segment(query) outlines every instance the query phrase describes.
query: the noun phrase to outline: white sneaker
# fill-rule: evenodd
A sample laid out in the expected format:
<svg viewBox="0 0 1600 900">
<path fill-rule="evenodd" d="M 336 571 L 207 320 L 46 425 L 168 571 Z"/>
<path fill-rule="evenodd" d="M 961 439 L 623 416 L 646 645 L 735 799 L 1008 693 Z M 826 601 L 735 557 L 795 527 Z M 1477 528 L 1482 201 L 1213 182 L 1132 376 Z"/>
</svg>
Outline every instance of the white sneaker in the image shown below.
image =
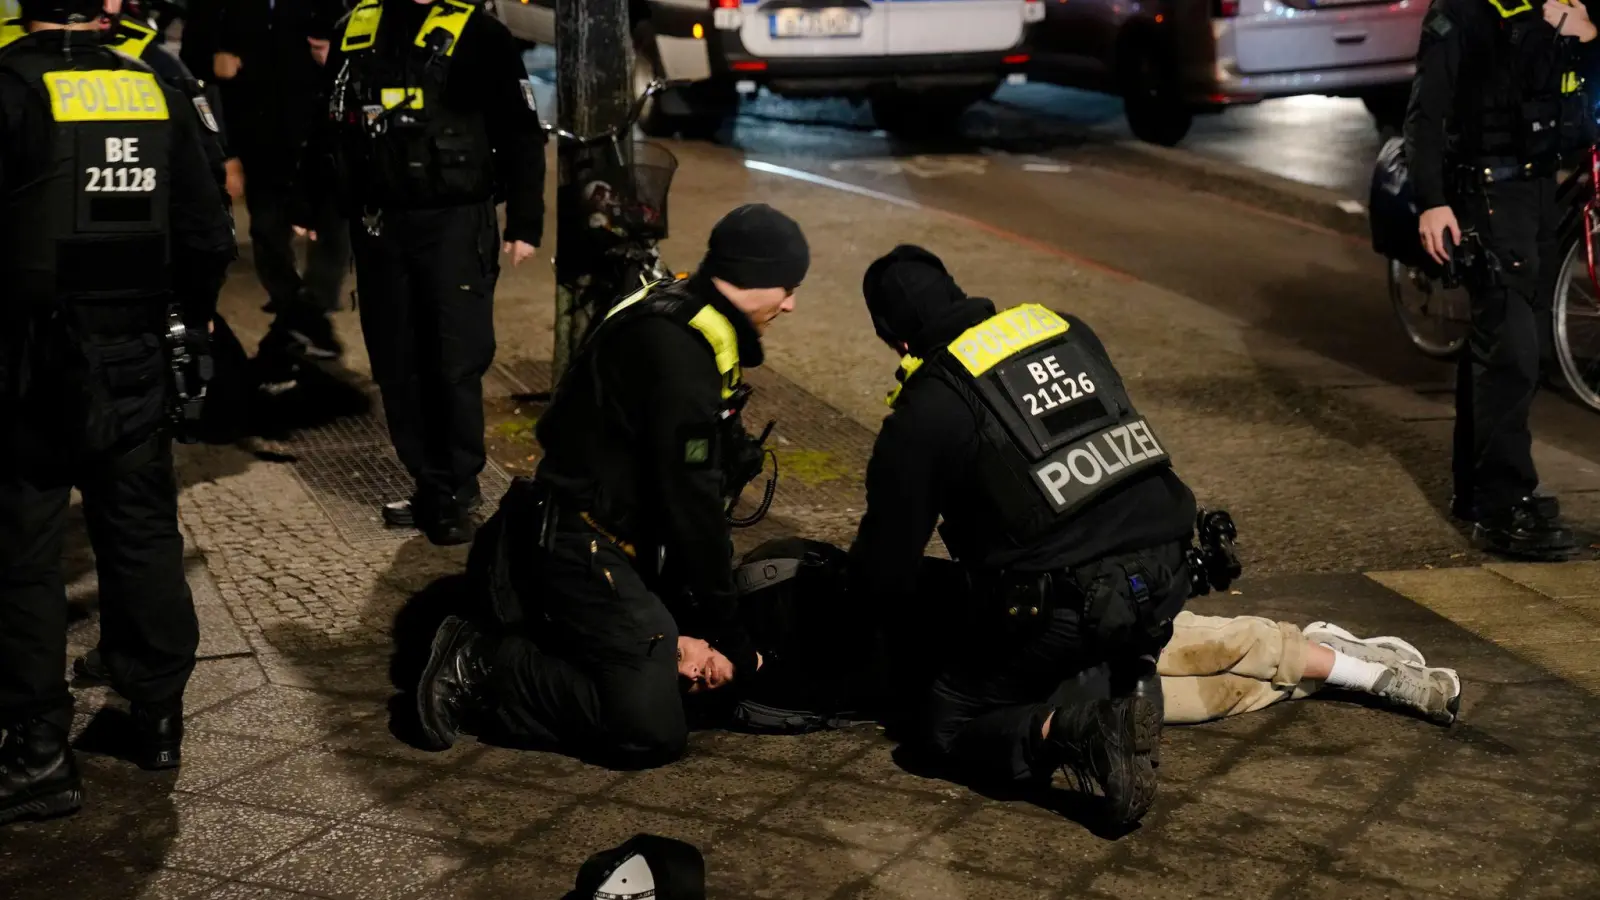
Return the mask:
<svg viewBox="0 0 1600 900">
<path fill-rule="evenodd" d="M 1459 710 L 1461 690 L 1461 683 L 1456 671 L 1446 668 L 1432 668 L 1409 664 L 1387 668 L 1373 686 L 1372 693 L 1395 705 L 1417 712 L 1436 724 L 1449 725 L 1455 720 Z"/>
<path fill-rule="evenodd" d="M 1338 625 L 1319 621 L 1306 626 L 1303 630 L 1304 636 L 1313 643 L 1321 644 L 1347 656 L 1389 667 L 1407 664 L 1419 666 L 1426 666 L 1424 655 L 1414 646 L 1398 637 L 1386 636 L 1367 638 L 1359 638 Z"/>
</svg>

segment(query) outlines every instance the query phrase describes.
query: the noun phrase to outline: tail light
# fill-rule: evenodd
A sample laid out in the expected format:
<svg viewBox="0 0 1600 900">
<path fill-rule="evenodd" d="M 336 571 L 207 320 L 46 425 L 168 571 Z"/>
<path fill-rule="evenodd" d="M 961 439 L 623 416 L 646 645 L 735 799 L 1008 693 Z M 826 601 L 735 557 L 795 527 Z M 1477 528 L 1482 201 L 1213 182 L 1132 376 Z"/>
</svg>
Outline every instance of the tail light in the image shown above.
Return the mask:
<svg viewBox="0 0 1600 900">
<path fill-rule="evenodd" d="M 1233 18 L 1238 16 L 1239 12 L 1239 0 L 1213 0 L 1212 7 L 1212 13 L 1215 18 Z"/>
<path fill-rule="evenodd" d="M 1026 23 L 1033 23 L 1041 21 L 1045 18 L 1046 12 L 1045 5 L 1043 0 L 1025 0 L 1023 7 L 1023 21 Z"/>
<path fill-rule="evenodd" d="M 710 0 L 710 5 L 713 11 L 713 24 L 716 29 L 726 31 L 738 30 L 742 24 L 741 0 Z"/>
</svg>

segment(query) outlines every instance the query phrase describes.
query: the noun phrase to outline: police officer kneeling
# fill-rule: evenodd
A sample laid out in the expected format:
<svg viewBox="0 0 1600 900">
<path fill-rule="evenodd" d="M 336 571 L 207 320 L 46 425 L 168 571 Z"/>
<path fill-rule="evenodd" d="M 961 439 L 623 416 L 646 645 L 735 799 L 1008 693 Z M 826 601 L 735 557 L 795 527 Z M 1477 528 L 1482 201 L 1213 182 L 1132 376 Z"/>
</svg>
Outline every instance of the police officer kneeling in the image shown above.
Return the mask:
<svg viewBox="0 0 1600 900">
<path fill-rule="evenodd" d="M 82 789 L 67 741 L 73 702 L 63 677 L 67 620 L 61 558 L 71 489 L 78 486 L 97 565 L 105 660 L 114 688 L 131 701 L 138 739 L 133 756 L 145 768 L 169 768 L 179 763 L 183 693 L 194 664 L 199 629 L 185 577 L 170 440 L 165 429 L 170 413 L 168 333 L 171 246 L 226 253 L 233 239 L 217 185 L 208 170 L 195 118 L 180 113 L 190 102 L 136 62 L 99 44 L 100 0 L 27 0 L 21 7 L 30 33 L 0 50 L 0 266 L 7 280 L 0 330 L 0 667 L 0 821 L 73 812 L 81 805 Z"/>
<path fill-rule="evenodd" d="M 927 717 L 910 725 L 914 742 L 926 745 L 972 780 L 1048 783 L 1059 766 L 1100 785 L 1114 824 L 1138 821 L 1154 800 L 1161 707 L 1154 662 L 1192 588 L 1185 553 L 1197 511 L 1193 494 L 1174 472 L 1155 430 L 1136 410 L 1104 347 L 1084 322 L 1031 303 L 998 312 L 989 300 L 965 296 L 936 256 L 916 246 L 900 246 L 868 268 L 862 289 L 878 336 L 903 356 L 898 387 L 867 469 L 867 509 L 850 552 L 851 596 L 881 598 L 881 627 L 890 637 L 891 673 L 914 673 L 927 648 L 894 641 L 893 635 L 928 629 L 917 599 L 918 570 L 938 520 L 944 544 L 969 577 L 966 615 L 938 639 L 948 647 L 930 692 L 916 676 L 902 690 L 922 690 Z M 1063 703 L 1057 693 L 1086 670 L 1109 666 L 1111 699 Z"/>
<path fill-rule="evenodd" d="M 738 618 L 728 508 L 760 468 L 759 443 L 745 432 L 739 413 L 750 390 L 741 373 L 762 363 L 761 333 L 788 310 L 809 266 L 809 249 L 797 223 L 768 206 L 754 205 L 733 210 L 714 227 L 703 263 L 689 279 L 646 289 L 618 303 L 585 340 L 537 428 L 544 455 L 533 481 L 519 479 L 475 542 L 468 567 L 491 601 L 498 622 L 473 625 L 452 617 L 441 627 L 418 691 L 419 713 L 429 744 L 447 748 L 463 727 L 479 735 L 484 727 L 623 767 L 661 766 L 685 752 L 688 726 L 679 691 L 679 675 L 714 687 L 762 665 Z M 710 674 L 696 669 L 715 655 Z"/>
<path fill-rule="evenodd" d="M 1529 418 L 1551 332 L 1548 320 L 1557 270 L 1557 169 L 1562 153 L 1585 147 L 1593 140 L 1593 115 L 1576 71 L 1597 33 L 1583 4 L 1551 0 L 1434 0 L 1425 20 L 1412 99 L 1405 124 L 1406 154 L 1421 215 L 1419 229 L 1425 249 L 1441 265 L 1452 258 L 1446 242 L 1462 244 L 1464 231 L 1475 232 L 1481 244 L 1465 282 L 1471 297 L 1471 328 L 1458 367 L 1452 514 L 1475 523 L 1474 540 L 1486 550 L 1535 558 L 1561 559 L 1576 547 L 1572 533 L 1561 525 L 1555 498 L 1538 494 Z"/>
</svg>

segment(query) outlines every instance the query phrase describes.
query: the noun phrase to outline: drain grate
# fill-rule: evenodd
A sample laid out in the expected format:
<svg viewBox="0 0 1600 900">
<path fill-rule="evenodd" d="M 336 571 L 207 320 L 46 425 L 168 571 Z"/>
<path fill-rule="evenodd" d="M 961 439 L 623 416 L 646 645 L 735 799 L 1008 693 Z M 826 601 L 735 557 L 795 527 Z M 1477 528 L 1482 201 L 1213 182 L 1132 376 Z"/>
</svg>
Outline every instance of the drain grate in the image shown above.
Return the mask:
<svg viewBox="0 0 1600 900">
<path fill-rule="evenodd" d="M 290 457 L 296 476 L 346 541 L 353 543 L 405 540 L 415 536 L 415 531 L 389 528 L 382 521 L 380 510 L 385 503 L 408 497 L 413 489 L 412 480 L 394 453 L 381 412 L 381 405 L 375 402 L 372 412 L 297 431 L 291 439 L 264 442 L 264 449 Z M 491 459 L 479 479 L 485 502 L 481 516 L 492 512 L 510 484 L 508 475 Z"/>
</svg>

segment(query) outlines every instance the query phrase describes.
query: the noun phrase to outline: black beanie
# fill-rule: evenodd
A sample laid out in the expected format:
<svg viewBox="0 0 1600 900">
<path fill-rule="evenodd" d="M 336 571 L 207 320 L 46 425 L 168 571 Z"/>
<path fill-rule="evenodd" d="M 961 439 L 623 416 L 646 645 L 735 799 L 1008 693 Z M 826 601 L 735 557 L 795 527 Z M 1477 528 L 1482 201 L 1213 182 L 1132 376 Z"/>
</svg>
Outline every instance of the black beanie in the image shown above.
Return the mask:
<svg viewBox="0 0 1600 900">
<path fill-rule="evenodd" d="M 863 279 L 863 295 L 878 337 L 891 344 L 906 343 L 912 353 L 920 355 L 932 346 L 947 341 L 964 329 L 993 313 L 993 305 L 986 300 L 969 298 L 948 273 L 942 261 L 930 251 L 915 245 L 900 245 L 870 265 Z"/>
<path fill-rule="evenodd" d="M 799 225 L 793 219 L 765 204 L 751 204 L 737 208 L 726 215 L 713 227 L 700 271 L 707 276 L 719 278 L 739 289 L 797 288 L 806 276 L 810 260 L 808 244 Z"/>
<path fill-rule="evenodd" d="M 37 22 L 63 25 L 96 22 L 103 14 L 103 0 L 21 0 L 19 7 L 20 19 L 25 22 Z"/>
</svg>

